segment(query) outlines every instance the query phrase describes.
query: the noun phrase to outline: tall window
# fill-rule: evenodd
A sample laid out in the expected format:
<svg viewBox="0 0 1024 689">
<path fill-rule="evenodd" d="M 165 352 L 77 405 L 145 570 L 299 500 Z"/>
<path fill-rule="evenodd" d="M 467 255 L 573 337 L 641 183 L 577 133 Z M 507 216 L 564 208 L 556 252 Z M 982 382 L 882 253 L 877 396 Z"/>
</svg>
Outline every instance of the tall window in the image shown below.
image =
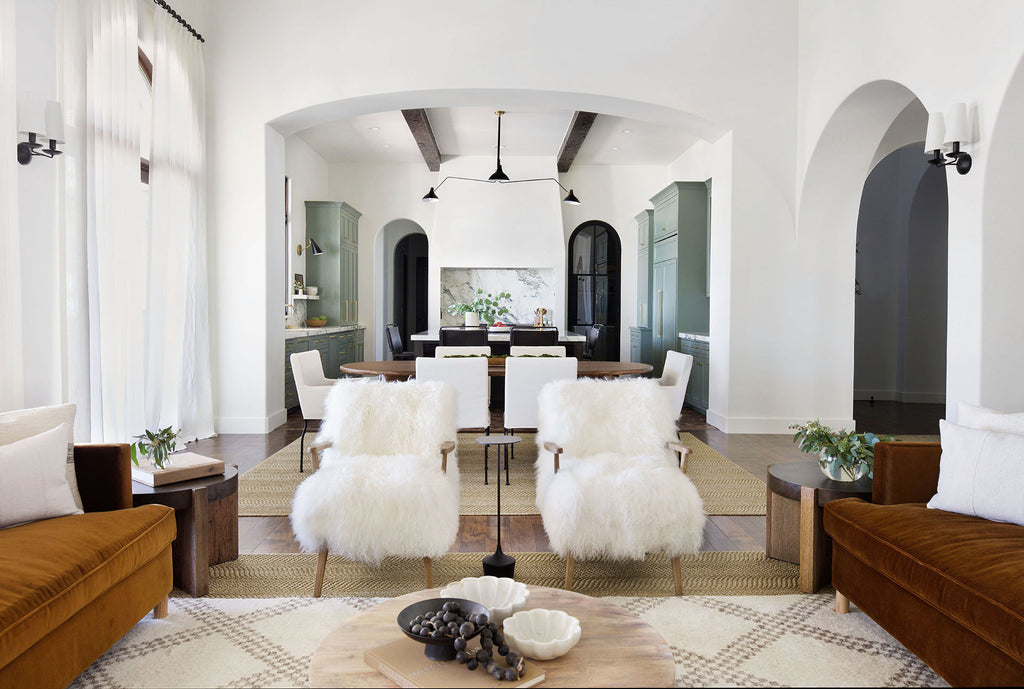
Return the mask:
<svg viewBox="0 0 1024 689">
<path fill-rule="evenodd" d="M 141 46 L 138 49 L 139 77 L 136 88 L 136 95 L 141 117 L 140 142 L 140 164 L 141 182 L 145 185 L 149 184 L 150 163 L 152 144 L 152 121 L 153 99 L 152 85 L 153 65 Z"/>
<path fill-rule="evenodd" d="M 593 323 L 605 325 L 601 345 L 604 360 L 619 360 L 620 295 L 621 277 L 620 265 L 621 253 L 620 241 L 614 229 L 606 223 L 597 220 L 580 225 L 570 237 L 568 248 L 568 328 L 577 333 L 585 335 Z"/>
</svg>

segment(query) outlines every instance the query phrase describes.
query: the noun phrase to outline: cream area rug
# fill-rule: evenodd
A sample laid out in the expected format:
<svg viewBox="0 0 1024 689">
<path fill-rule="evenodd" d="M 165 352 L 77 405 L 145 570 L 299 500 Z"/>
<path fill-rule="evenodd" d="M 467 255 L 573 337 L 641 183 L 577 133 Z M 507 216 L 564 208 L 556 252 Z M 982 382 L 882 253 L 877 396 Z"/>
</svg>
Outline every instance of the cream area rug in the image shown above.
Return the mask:
<svg viewBox="0 0 1024 689">
<path fill-rule="evenodd" d="M 745 687 L 782 686 L 949 686 L 860 611 L 841 616 L 831 611 L 833 595 L 823 593 L 814 595 L 719 597 L 615 597 L 607 600 L 642 618 L 663 636 L 670 647 L 676 664 L 676 687 L 726 686 Z M 167 618 L 157 620 L 147 616 L 70 685 L 73 689 L 110 689 L 116 687 L 307 687 L 311 655 L 330 631 L 384 599 L 347 597 L 328 599 L 298 598 L 244 599 L 171 599 Z"/>
<path fill-rule="evenodd" d="M 688 461 L 688 475 L 702 496 L 706 513 L 712 515 L 763 515 L 765 511 L 765 483 L 688 433 L 682 433 L 679 440 L 693 450 Z M 291 511 L 291 501 L 297 486 L 309 473 L 299 474 L 299 441 L 297 440 L 241 476 L 239 480 L 239 516 L 288 516 Z M 484 484 L 484 448 L 475 442 L 478 433 L 459 433 L 457 450 L 461 482 L 460 513 L 464 515 L 491 515 L 496 511 L 495 456 L 490 454 L 488 484 Z M 516 445 L 515 458 L 509 464 L 509 486 L 504 485 L 505 472 L 502 468 L 502 513 L 509 515 L 536 514 L 534 466 L 537 452 L 534 433 L 519 433 L 523 440 Z M 313 434 L 308 434 L 307 442 L 312 442 Z"/>
<path fill-rule="evenodd" d="M 680 557 L 684 592 L 689 595 L 775 595 L 799 592 L 799 569 L 797 565 L 766 557 L 764 551 L 709 551 Z M 317 554 L 243 554 L 236 560 L 212 566 L 209 571 L 210 596 L 247 598 L 312 595 Z M 671 562 L 663 553 L 651 553 L 642 561 L 576 561 L 573 589 L 579 593 L 595 596 L 665 596 L 674 593 Z M 329 555 L 325 571 L 323 596 L 396 596 L 424 589 L 426 585 L 422 560 L 391 557 L 374 566 Z M 550 552 L 511 553 L 516 558 L 515 579 L 530 585 L 563 587 L 566 561 Z M 449 553 L 433 561 L 433 584 L 437 586 L 483 574 L 481 559 L 489 553 Z"/>
</svg>

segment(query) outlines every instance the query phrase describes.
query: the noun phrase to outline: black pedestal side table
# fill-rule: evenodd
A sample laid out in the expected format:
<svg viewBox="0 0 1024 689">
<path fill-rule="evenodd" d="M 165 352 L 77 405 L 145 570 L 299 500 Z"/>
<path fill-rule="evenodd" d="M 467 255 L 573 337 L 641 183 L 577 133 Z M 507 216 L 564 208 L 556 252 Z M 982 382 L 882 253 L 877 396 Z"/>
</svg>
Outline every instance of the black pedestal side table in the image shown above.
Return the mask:
<svg viewBox="0 0 1024 689">
<path fill-rule="evenodd" d="M 485 575 L 512 578 L 514 573 L 515 558 L 502 552 L 501 543 L 501 506 L 500 499 L 501 488 L 500 473 L 503 450 L 507 468 L 509 452 L 509 447 L 521 441 L 520 437 L 508 435 L 490 435 L 476 438 L 476 442 L 487 447 L 493 445 L 497 446 L 495 454 L 497 465 L 497 547 L 495 553 L 483 558 L 483 570 Z"/>
</svg>

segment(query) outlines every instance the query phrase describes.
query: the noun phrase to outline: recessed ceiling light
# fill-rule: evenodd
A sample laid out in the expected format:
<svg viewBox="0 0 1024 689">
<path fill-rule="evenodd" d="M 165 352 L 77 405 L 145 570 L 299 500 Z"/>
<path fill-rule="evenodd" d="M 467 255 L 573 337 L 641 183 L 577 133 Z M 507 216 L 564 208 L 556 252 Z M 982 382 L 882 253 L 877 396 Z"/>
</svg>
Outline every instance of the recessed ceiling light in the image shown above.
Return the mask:
<svg viewBox="0 0 1024 689">
<path fill-rule="evenodd" d="M 619 147 L 615 146 L 612 146 L 611 149 L 612 151 L 616 151 L 619 150 Z"/>
<path fill-rule="evenodd" d="M 380 127 L 376 126 L 372 126 L 367 128 L 370 131 L 379 131 Z"/>
<path fill-rule="evenodd" d="M 624 134 L 631 134 L 633 130 L 629 129 L 623 129 L 622 132 Z"/>
<path fill-rule="evenodd" d="M 385 144 L 384 143 L 383 148 L 387 149 L 391 148 L 391 145 L 389 144 Z"/>
</svg>

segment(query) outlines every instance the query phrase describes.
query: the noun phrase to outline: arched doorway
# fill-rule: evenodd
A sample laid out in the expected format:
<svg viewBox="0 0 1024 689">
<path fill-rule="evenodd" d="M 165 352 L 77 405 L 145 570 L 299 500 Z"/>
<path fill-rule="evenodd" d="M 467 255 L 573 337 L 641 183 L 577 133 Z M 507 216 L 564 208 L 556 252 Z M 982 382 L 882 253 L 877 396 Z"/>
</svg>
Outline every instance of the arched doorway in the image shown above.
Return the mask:
<svg viewBox="0 0 1024 689">
<path fill-rule="evenodd" d="M 395 247 L 393 259 L 392 312 L 391 322 L 397 323 L 403 341 L 409 349 L 410 335 L 428 329 L 427 310 L 428 242 L 425 234 L 415 233 L 404 236 Z"/>
<path fill-rule="evenodd" d="M 599 221 L 589 221 L 578 226 L 571 235 L 568 244 L 567 329 L 576 333 L 585 335 L 591 325 L 597 323 L 605 326 L 595 359 L 617 361 L 620 357 L 619 339 L 620 327 L 621 265 L 621 245 L 618 235 L 609 224 Z"/>
<path fill-rule="evenodd" d="M 921 144 L 917 141 L 886 155 L 872 170 L 864 184 L 857 226 L 855 322 L 854 415 L 859 428 L 879 432 L 934 434 L 945 410 L 948 246 L 948 203 L 945 171 L 926 164 Z"/>
</svg>

